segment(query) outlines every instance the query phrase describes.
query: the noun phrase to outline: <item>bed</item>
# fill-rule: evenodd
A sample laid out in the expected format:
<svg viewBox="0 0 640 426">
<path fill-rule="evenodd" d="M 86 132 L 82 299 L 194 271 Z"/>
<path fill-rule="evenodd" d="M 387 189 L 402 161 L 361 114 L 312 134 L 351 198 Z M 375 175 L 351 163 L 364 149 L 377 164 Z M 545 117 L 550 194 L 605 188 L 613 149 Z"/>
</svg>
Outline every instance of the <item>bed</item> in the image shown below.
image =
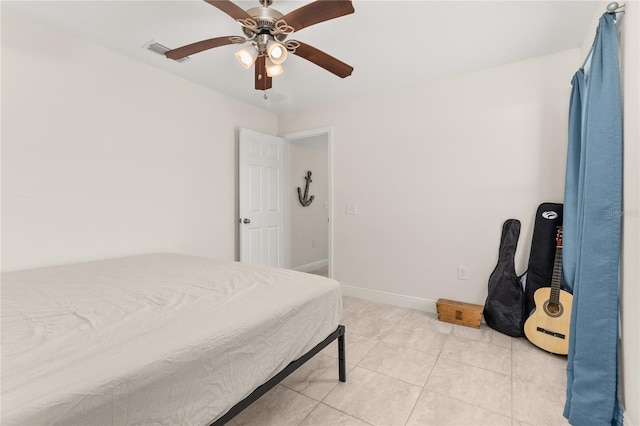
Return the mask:
<svg viewBox="0 0 640 426">
<path fill-rule="evenodd" d="M 342 303 L 339 283 L 323 277 L 292 271 L 177 254 L 153 254 L 6 273 L 2 275 L 2 425 L 108 425 L 159 424 L 203 425 L 224 423 L 334 339 L 340 342 L 340 380 L 344 381 L 344 327 L 339 325 Z"/>
</svg>

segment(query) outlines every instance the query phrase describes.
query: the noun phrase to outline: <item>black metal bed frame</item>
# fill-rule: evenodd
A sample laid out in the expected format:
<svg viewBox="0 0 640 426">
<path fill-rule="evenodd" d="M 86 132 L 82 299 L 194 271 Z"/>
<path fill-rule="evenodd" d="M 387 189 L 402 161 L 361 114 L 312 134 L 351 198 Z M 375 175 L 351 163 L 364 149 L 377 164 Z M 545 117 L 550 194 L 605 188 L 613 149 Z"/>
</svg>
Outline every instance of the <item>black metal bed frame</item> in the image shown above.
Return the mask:
<svg viewBox="0 0 640 426">
<path fill-rule="evenodd" d="M 244 399 L 235 405 L 222 416 L 212 423 L 210 426 L 220 426 L 225 424 L 249 406 L 276 385 L 336 339 L 338 339 L 338 349 L 339 379 L 342 383 L 346 381 L 345 337 L 345 325 L 339 325 L 336 330 L 325 339 L 309 351 L 296 360 L 293 361 L 277 374 L 269 380 L 257 388 Z"/>
</svg>

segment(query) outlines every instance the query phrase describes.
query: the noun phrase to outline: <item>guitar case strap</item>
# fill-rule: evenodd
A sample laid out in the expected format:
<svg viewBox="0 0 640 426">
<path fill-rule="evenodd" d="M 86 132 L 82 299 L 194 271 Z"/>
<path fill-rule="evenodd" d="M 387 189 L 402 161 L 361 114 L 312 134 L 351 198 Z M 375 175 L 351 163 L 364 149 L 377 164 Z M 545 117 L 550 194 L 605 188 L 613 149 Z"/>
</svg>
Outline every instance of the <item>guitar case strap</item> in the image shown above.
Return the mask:
<svg viewBox="0 0 640 426">
<path fill-rule="evenodd" d="M 518 241 L 521 225 L 517 219 L 508 219 L 503 224 L 497 265 L 488 280 L 488 293 L 483 312 L 487 325 L 496 330 L 510 336 L 517 337 L 523 335 L 523 327 L 525 319 L 525 303 L 524 292 L 520 278 L 516 275 L 514 259 Z"/>
<path fill-rule="evenodd" d="M 541 203 L 538 208 L 536 214 L 530 254 L 526 276 L 525 297 L 525 311 L 528 317 L 535 308 L 534 295 L 535 291 L 542 287 L 551 287 L 556 249 L 556 243 L 557 227 L 562 226 L 563 214 L 563 204 L 553 203 Z"/>
</svg>

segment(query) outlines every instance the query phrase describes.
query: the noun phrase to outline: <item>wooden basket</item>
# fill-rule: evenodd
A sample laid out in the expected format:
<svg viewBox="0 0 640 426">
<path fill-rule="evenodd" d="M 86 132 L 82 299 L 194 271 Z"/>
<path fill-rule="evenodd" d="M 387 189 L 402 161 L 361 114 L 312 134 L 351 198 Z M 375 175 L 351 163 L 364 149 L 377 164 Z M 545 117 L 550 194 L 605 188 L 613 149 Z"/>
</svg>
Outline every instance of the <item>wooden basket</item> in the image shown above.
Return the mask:
<svg viewBox="0 0 640 426">
<path fill-rule="evenodd" d="M 483 310 L 483 306 L 479 305 L 444 299 L 438 299 L 437 304 L 436 302 L 437 308 L 438 318 L 440 321 L 452 323 L 475 328 L 479 328 L 480 327 Z"/>
</svg>

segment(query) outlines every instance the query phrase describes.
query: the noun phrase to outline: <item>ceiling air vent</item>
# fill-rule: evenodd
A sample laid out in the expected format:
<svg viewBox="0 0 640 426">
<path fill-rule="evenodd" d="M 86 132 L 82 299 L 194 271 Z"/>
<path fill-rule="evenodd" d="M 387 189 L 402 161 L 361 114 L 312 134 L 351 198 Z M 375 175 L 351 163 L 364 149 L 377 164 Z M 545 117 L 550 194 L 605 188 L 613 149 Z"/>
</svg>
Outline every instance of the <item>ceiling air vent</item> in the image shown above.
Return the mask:
<svg viewBox="0 0 640 426">
<path fill-rule="evenodd" d="M 165 52 L 172 50 L 172 49 L 154 41 L 152 41 L 143 46 L 145 47 L 149 50 L 160 55 L 164 56 Z M 186 61 L 191 58 L 188 56 L 176 60 L 176 62 L 182 62 Z"/>
</svg>

